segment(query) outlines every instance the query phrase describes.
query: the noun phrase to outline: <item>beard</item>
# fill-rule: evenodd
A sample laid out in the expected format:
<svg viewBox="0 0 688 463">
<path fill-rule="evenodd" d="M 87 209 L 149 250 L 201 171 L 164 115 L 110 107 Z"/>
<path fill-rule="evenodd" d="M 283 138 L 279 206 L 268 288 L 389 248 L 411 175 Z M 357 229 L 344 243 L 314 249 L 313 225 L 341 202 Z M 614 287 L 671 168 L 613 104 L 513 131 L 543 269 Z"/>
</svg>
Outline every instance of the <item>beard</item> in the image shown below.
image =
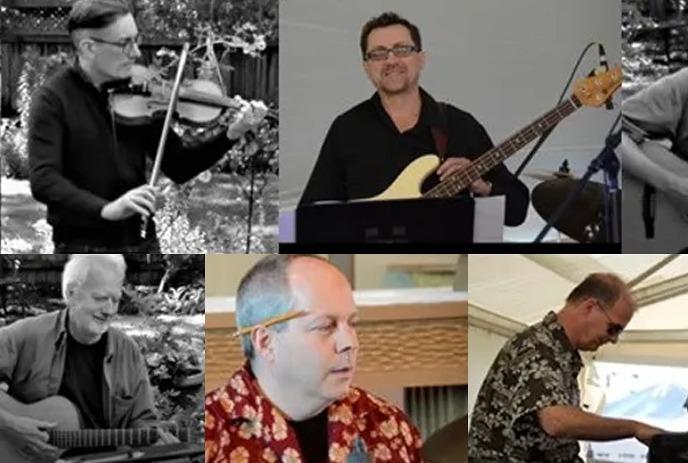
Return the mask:
<svg viewBox="0 0 688 463">
<path fill-rule="evenodd" d="M 383 68 L 379 82 L 378 88 L 385 93 L 390 94 L 399 94 L 407 92 L 410 89 L 417 85 L 417 79 L 414 80 L 412 76 L 409 73 L 408 67 L 402 63 L 397 63 Z"/>
</svg>

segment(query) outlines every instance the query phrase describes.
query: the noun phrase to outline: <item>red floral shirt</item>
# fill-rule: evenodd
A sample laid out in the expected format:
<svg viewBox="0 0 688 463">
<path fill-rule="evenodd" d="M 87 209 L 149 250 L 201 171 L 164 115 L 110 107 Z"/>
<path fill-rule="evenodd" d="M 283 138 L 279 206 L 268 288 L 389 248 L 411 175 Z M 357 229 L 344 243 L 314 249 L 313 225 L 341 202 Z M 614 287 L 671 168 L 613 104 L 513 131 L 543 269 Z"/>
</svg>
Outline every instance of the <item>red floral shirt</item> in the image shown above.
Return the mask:
<svg viewBox="0 0 688 463">
<path fill-rule="evenodd" d="M 255 378 L 245 365 L 231 377 L 227 385 L 206 395 L 205 402 L 205 463 L 277 463 L 302 463 L 303 459 L 295 432 L 289 425 L 283 414 L 260 392 Z M 358 388 L 352 388 L 346 396 L 330 405 L 328 409 L 329 463 L 364 463 L 393 462 L 418 463 L 423 462 L 420 453 L 421 441 L 419 433 L 399 409 Z"/>
</svg>

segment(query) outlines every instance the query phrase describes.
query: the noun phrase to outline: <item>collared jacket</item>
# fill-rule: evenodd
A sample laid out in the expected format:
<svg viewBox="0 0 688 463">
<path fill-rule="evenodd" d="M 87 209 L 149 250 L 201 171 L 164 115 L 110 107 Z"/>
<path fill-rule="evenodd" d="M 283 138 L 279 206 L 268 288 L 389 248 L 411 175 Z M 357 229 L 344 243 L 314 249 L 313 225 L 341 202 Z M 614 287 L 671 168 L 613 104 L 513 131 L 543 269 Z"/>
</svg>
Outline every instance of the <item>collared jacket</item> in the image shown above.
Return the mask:
<svg viewBox="0 0 688 463">
<path fill-rule="evenodd" d="M 302 463 L 303 459 L 295 432 L 289 425 L 286 418 L 260 391 L 256 379 L 247 364 L 232 376 L 227 385 L 206 395 L 205 408 L 206 463 L 252 463 L 265 462 Z M 351 388 L 347 395 L 331 404 L 328 409 L 328 433 L 329 463 L 380 462 L 421 463 L 422 459 L 420 453 L 421 441 L 419 433 L 399 409 L 358 388 Z"/>
<path fill-rule="evenodd" d="M 67 342 L 66 316 L 67 309 L 21 320 L 0 329 L 0 383 L 7 383 L 9 387 L 8 393 L 21 402 L 30 403 L 56 395 L 61 385 L 64 370 Z M 157 419 L 145 362 L 136 343 L 128 335 L 111 327 L 108 332 L 103 368 L 103 408 L 108 428 L 122 428 L 141 427 Z"/>
</svg>

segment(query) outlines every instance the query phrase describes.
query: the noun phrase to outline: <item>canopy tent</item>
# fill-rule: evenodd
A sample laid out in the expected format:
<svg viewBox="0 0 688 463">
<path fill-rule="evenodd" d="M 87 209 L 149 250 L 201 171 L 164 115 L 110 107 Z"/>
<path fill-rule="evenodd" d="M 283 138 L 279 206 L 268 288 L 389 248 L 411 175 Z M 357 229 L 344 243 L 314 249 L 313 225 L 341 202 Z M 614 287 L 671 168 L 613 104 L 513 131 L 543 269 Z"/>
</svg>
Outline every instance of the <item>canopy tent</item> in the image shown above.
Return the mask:
<svg viewBox="0 0 688 463">
<path fill-rule="evenodd" d="M 666 255 L 633 255 L 600 254 L 596 255 L 471 255 L 469 262 L 469 300 L 472 325 L 507 334 L 517 331 L 542 319 L 548 311 L 560 309 L 567 294 L 588 274 L 594 272 L 614 272 L 629 282 L 667 257 Z M 683 366 L 688 366 L 688 256 L 678 256 L 634 287 L 633 292 L 638 304 L 638 310 L 616 346 L 604 346 L 595 358 L 607 360 Z"/>
<path fill-rule="evenodd" d="M 625 397 L 609 404 L 604 409 L 603 415 L 613 417 L 615 416 L 636 418 L 640 419 L 647 418 L 665 419 L 669 420 L 686 418 L 686 412 L 685 408 L 688 407 L 688 387 L 682 385 L 672 384 L 665 385 L 656 385 L 648 387 L 631 396 Z"/>
<path fill-rule="evenodd" d="M 671 431 L 685 431 L 688 427 L 688 413 L 685 407 L 688 394 L 688 386 L 669 383 L 651 386 L 607 404 L 601 414 L 608 417 L 620 417 L 637 420 Z M 596 460 L 603 461 L 621 461 L 631 463 L 643 463 L 647 461 L 648 448 L 634 439 L 625 439 L 619 441 L 586 443 L 587 453 Z"/>
</svg>

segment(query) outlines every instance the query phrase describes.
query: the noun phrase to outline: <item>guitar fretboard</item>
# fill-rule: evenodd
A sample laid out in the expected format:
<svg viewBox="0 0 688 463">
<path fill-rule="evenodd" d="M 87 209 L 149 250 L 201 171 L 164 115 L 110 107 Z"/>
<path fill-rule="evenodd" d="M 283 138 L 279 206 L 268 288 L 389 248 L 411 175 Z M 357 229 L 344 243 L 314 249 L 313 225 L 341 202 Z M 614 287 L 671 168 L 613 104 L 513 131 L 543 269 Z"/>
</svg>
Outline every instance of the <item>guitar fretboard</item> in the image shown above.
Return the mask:
<svg viewBox="0 0 688 463">
<path fill-rule="evenodd" d="M 450 197 L 455 195 L 466 188 L 483 175 L 515 153 L 549 129 L 571 114 L 582 105 L 574 95 L 543 115 L 532 123 L 503 142 L 476 159 L 467 167 L 453 174 L 423 194 L 423 197 Z"/>
<path fill-rule="evenodd" d="M 54 430 L 50 431 L 50 438 L 49 442 L 56 447 L 65 449 L 78 448 L 92 448 L 118 446 L 144 446 L 151 445 L 158 439 L 158 431 L 154 428 L 129 428 L 127 429 L 93 429 L 71 430 Z"/>
</svg>

